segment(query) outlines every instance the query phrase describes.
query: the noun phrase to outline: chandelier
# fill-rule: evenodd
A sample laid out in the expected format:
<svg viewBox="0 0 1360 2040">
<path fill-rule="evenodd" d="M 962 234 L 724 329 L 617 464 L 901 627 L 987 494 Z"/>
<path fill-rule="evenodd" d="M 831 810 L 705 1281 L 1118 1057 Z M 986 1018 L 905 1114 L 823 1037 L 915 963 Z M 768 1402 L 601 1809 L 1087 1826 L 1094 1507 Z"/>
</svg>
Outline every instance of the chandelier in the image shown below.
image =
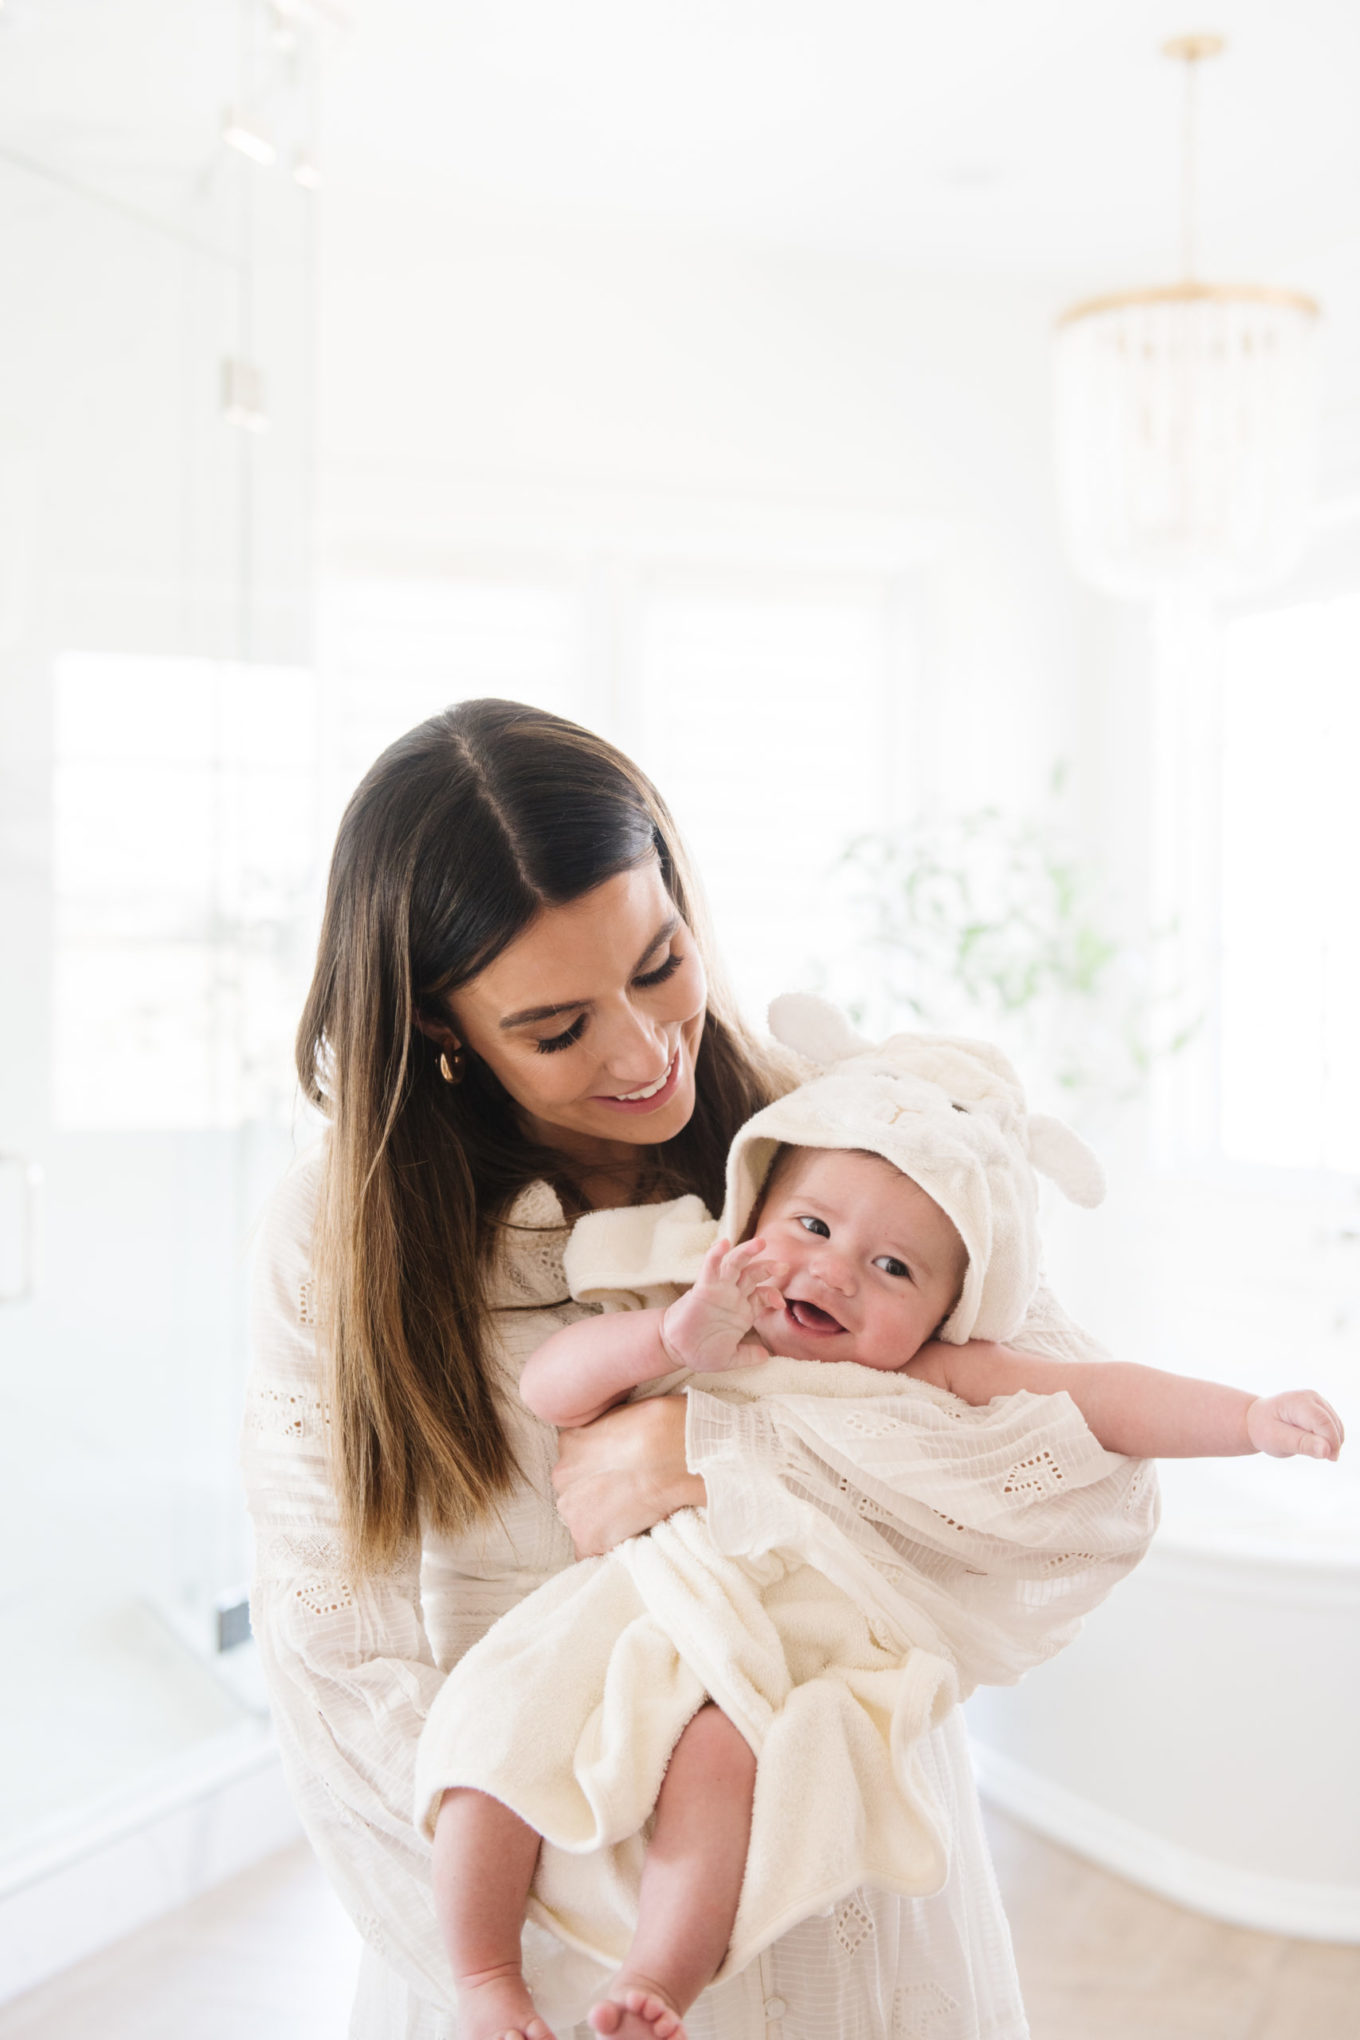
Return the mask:
<svg viewBox="0 0 1360 2040">
<path fill-rule="evenodd" d="M 1055 354 L 1057 459 L 1060 502 L 1069 556 L 1082 577 L 1105 592 L 1127 597 L 1163 596 L 1178 589 L 1216 597 L 1258 588 L 1286 574 L 1304 548 L 1313 489 L 1316 441 L 1315 301 L 1291 290 L 1258 285 L 1212 285 L 1196 278 L 1194 237 L 1196 84 L 1200 65 L 1225 47 L 1220 37 L 1194 34 L 1166 43 L 1164 54 L 1184 64 L 1186 78 L 1182 175 L 1182 277 L 1177 283 L 1104 295 L 1070 308 L 1059 320 Z"/>
</svg>

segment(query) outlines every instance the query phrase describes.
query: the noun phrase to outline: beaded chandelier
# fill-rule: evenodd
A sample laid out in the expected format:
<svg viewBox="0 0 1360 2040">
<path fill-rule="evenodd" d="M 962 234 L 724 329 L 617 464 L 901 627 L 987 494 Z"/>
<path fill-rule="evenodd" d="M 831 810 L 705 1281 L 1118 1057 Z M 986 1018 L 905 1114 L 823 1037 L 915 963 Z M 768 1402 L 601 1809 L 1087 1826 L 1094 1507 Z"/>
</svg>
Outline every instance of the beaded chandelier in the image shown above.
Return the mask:
<svg viewBox="0 0 1360 2040">
<path fill-rule="evenodd" d="M 1125 597 L 1161 596 L 1179 588 L 1213 596 L 1245 592 L 1280 578 L 1295 563 L 1306 541 L 1316 453 L 1316 302 L 1294 291 L 1262 285 L 1213 285 L 1194 274 L 1195 113 L 1198 66 L 1225 46 L 1217 36 L 1195 35 L 1170 41 L 1163 52 L 1186 66 L 1182 199 L 1182 278 L 1173 284 L 1114 293 L 1075 305 L 1059 319 L 1055 355 L 1058 482 L 1067 547 L 1075 570 L 1102 591 Z"/>
</svg>

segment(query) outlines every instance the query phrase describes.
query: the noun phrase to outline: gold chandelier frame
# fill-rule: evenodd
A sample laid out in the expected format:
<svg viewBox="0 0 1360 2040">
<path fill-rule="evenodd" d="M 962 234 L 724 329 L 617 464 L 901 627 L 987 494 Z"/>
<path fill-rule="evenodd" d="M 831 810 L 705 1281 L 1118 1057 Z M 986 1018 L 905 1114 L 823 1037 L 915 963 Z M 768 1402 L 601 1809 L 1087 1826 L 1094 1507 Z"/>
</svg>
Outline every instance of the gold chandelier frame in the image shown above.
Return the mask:
<svg viewBox="0 0 1360 2040">
<path fill-rule="evenodd" d="M 1306 294 L 1285 288 L 1266 285 L 1218 285 L 1186 280 L 1177 283 L 1139 288 L 1105 294 L 1080 302 L 1061 313 L 1055 323 L 1059 328 L 1107 312 L 1142 306 L 1203 302 L 1248 303 L 1292 309 L 1313 318 L 1320 317 L 1321 309 L 1317 301 Z"/>
<path fill-rule="evenodd" d="M 1159 597 L 1175 587 L 1193 587 L 1215 599 L 1281 580 L 1304 550 L 1314 483 L 1317 300 L 1300 290 L 1267 284 L 1205 281 L 1197 260 L 1197 109 L 1203 64 L 1223 53 L 1223 37 L 1204 34 L 1176 38 L 1162 46 L 1183 78 L 1179 270 L 1161 282 L 1092 294 L 1056 316 L 1055 389 L 1059 499 L 1070 558 L 1078 573 L 1108 594 Z"/>
<path fill-rule="evenodd" d="M 1195 193 L 1197 163 L 1195 82 L 1199 65 L 1223 53 L 1227 41 L 1217 34 L 1199 33 L 1173 37 L 1162 45 L 1162 55 L 1185 66 L 1186 91 L 1182 148 L 1182 226 L 1183 276 L 1177 282 L 1102 294 L 1070 306 L 1054 321 L 1058 329 L 1106 313 L 1145 306 L 1210 303 L 1268 306 L 1294 311 L 1315 320 L 1321 313 L 1317 301 L 1303 292 L 1267 285 L 1222 285 L 1203 283 L 1193 276 Z"/>
</svg>

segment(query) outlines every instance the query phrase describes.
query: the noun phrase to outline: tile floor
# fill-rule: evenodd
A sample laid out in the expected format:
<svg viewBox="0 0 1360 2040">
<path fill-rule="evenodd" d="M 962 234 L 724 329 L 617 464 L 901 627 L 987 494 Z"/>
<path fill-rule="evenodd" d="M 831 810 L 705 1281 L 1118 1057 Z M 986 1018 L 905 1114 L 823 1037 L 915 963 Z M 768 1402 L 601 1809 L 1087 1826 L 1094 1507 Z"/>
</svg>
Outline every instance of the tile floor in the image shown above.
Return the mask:
<svg viewBox="0 0 1360 2040">
<path fill-rule="evenodd" d="M 1182 1910 L 1097 1868 L 989 1811 L 988 1827 L 1013 1930 L 1034 2040 L 1360 2040 L 1360 1948 L 1300 1942 L 1222 1925 Z M 1 2040 L 344 2040 L 358 1945 L 305 1845 L 298 1845 L 0 2010 Z"/>
<path fill-rule="evenodd" d="M 988 1809 L 987 1828 L 1011 1927 L 1033 2040 L 1360 2040 L 1360 1947 L 1308 1942 L 1237 1928 L 1191 1913 L 1091 1864 Z"/>
<path fill-rule="evenodd" d="M 358 1961 L 359 1939 L 335 1901 L 307 1845 L 300 1842 L 0 2008 L 2 2040 L 344 2040 Z"/>
</svg>

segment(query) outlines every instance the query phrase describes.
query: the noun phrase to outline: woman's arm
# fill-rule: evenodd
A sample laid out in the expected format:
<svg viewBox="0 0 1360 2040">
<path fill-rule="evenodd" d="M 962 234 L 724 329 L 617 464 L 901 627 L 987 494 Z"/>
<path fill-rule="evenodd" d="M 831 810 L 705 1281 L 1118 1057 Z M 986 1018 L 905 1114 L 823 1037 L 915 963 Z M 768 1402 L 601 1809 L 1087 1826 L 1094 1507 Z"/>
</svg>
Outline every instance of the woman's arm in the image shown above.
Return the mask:
<svg viewBox="0 0 1360 2040">
<path fill-rule="evenodd" d="M 933 1341 L 904 1371 L 921 1374 L 976 1407 L 1023 1389 L 1038 1394 L 1068 1393 L 1099 1442 L 1108 1450 L 1136 1458 L 1239 1455 L 1260 1451 L 1282 1458 L 1298 1453 L 1335 1460 L 1345 1436 L 1339 1419 L 1324 1400 L 1311 1390 L 1293 1390 L 1271 1397 L 1254 1397 L 1248 1392 L 1131 1363 L 1053 1360 L 984 1341 L 955 1346 Z"/>
<path fill-rule="evenodd" d="M 316 1193 L 316 1162 L 300 1164 L 278 1192 L 268 1215 L 257 1264 L 252 1308 L 253 1366 L 248 1395 L 242 1464 L 256 1541 L 256 1572 L 251 1595 L 252 1620 L 284 1763 L 304 1826 L 357 1929 L 422 1999 L 452 2010 L 454 1989 L 434 1915 L 429 1849 L 412 1820 L 416 1747 L 428 1712 L 443 1681 L 434 1663 L 421 1616 L 418 1549 L 398 1567 L 367 1579 L 356 1578 L 345 1563 L 337 1499 L 330 1475 L 309 1257 Z"/>
</svg>

